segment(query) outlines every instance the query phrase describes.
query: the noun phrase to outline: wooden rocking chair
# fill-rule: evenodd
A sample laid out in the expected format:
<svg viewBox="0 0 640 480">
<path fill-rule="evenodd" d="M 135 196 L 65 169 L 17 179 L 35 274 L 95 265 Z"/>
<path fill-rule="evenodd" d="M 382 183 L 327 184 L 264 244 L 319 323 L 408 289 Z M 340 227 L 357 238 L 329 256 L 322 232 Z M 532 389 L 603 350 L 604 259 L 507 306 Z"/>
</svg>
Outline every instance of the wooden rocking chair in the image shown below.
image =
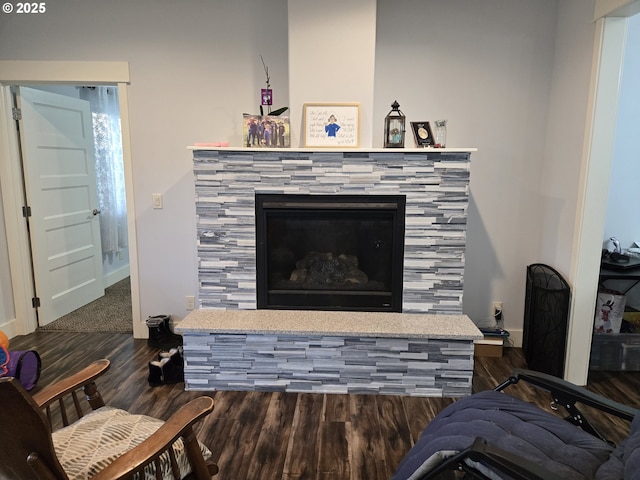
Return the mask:
<svg viewBox="0 0 640 480">
<path fill-rule="evenodd" d="M 14 378 L 0 378 L 0 423 L 3 432 L 0 438 L 0 479 L 40 480 L 101 479 L 179 479 L 187 477 L 197 480 L 208 480 L 219 471 L 216 465 L 205 460 L 210 454 L 207 448 L 198 442 L 192 428 L 195 423 L 212 412 L 214 401 L 209 397 L 199 397 L 183 406 L 165 422 L 141 415 L 132 415 L 122 410 L 106 407 L 94 381 L 109 368 L 109 360 L 99 360 L 74 375 L 44 389 L 31 397 Z M 78 419 L 71 423 L 65 407 L 64 398 L 71 399 Z M 93 410 L 84 416 L 81 406 L 80 388 L 84 391 L 86 399 Z M 56 418 L 64 426 L 52 433 L 52 424 Z M 52 408 L 56 403 L 60 406 L 59 418 Z"/>
</svg>

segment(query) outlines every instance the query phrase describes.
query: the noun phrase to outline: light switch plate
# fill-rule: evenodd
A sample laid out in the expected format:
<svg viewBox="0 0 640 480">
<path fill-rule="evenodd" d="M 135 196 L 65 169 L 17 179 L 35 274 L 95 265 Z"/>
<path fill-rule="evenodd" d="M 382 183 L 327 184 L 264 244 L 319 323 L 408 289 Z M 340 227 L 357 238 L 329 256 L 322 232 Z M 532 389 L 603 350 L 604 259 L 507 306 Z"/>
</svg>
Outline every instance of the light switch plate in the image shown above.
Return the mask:
<svg viewBox="0 0 640 480">
<path fill-rule="evenodd" d="M 194 310 L 195 308 L 195 296 L 187 295 L 185 298 L 185 309 L 188 310 Z"/>
</svg>

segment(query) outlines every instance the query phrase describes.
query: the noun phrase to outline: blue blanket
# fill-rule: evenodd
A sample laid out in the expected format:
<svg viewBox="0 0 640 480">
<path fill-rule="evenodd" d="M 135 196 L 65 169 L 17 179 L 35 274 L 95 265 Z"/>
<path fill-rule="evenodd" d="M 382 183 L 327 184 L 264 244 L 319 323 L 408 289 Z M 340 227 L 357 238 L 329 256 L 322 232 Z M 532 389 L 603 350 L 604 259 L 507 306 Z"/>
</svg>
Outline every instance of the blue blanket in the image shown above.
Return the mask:
<svg viewBox="0 0 640 480">
<path fill-rule="evenodd" d="M 602 465 L 596 473 L 596 480 L 635 480 L 640 479 L 640 417 L 636 417 L 632 423 L 631 427 L 630 434 L 611 454 L 609 460 Z"/>
<path fill-rule="evenodd" d="M 445 408 L 425 429 L 420 439 L 403 459 L 392 480 L 417 479 L 425 469 L 431 469 L 434 463 L 438 463 L 443 452 L 460 451 L 470 446 L 476 437 L 482 437 L 491 445 L 526 458 L 568 480 L 611 480 L 640 478 L 640 419 L 633 422 L 631 436 L 616 448 L 552 414 L 544 411 L 535 406 L 504 393 L 486 391 L 462 399 Z"/>
</svg>

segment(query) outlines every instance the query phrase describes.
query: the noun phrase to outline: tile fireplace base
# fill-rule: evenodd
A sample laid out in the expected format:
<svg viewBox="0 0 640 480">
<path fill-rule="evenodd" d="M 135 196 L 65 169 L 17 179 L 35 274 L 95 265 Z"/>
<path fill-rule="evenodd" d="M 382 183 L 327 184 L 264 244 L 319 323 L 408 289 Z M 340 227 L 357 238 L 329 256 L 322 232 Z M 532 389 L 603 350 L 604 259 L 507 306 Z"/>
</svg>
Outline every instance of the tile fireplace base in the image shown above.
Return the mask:
<svg viewBox="0 0 640 480">
<path fill-rule="evenodd" d="M 466 315 L 439 315 L 407 313 L 351 312 L 278 310 L 229 310 L 201 309 L 190 313 L 175 329 L 184 336 L 186 390 L 206 391 L 219 390 L 278 391 L 318 393 L 380 394 L 443 397 L 471 395 L 473 368 L 474 341 L 483 336 Z"/>
</svg>

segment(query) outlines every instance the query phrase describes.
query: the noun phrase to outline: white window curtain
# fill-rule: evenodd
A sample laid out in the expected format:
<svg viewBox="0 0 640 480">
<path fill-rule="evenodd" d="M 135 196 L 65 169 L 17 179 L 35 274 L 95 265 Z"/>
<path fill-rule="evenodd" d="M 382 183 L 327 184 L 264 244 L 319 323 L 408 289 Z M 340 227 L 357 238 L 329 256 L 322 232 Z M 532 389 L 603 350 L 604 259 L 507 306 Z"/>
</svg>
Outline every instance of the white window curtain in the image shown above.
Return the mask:
<svg viewBox="0 0 640 480">
<path fill-rule="evenodd" d="M 95 156 L 97 187 L 100 215 L 100 224 L 103 255 L 113 255 L 128 246 L 124 173 L 119 106 L 117 88 L 113 87 L 98 86 L 80 88 L 80 97 L 89 101 L 92 115 L 95 147 Z"/>
</svg>

